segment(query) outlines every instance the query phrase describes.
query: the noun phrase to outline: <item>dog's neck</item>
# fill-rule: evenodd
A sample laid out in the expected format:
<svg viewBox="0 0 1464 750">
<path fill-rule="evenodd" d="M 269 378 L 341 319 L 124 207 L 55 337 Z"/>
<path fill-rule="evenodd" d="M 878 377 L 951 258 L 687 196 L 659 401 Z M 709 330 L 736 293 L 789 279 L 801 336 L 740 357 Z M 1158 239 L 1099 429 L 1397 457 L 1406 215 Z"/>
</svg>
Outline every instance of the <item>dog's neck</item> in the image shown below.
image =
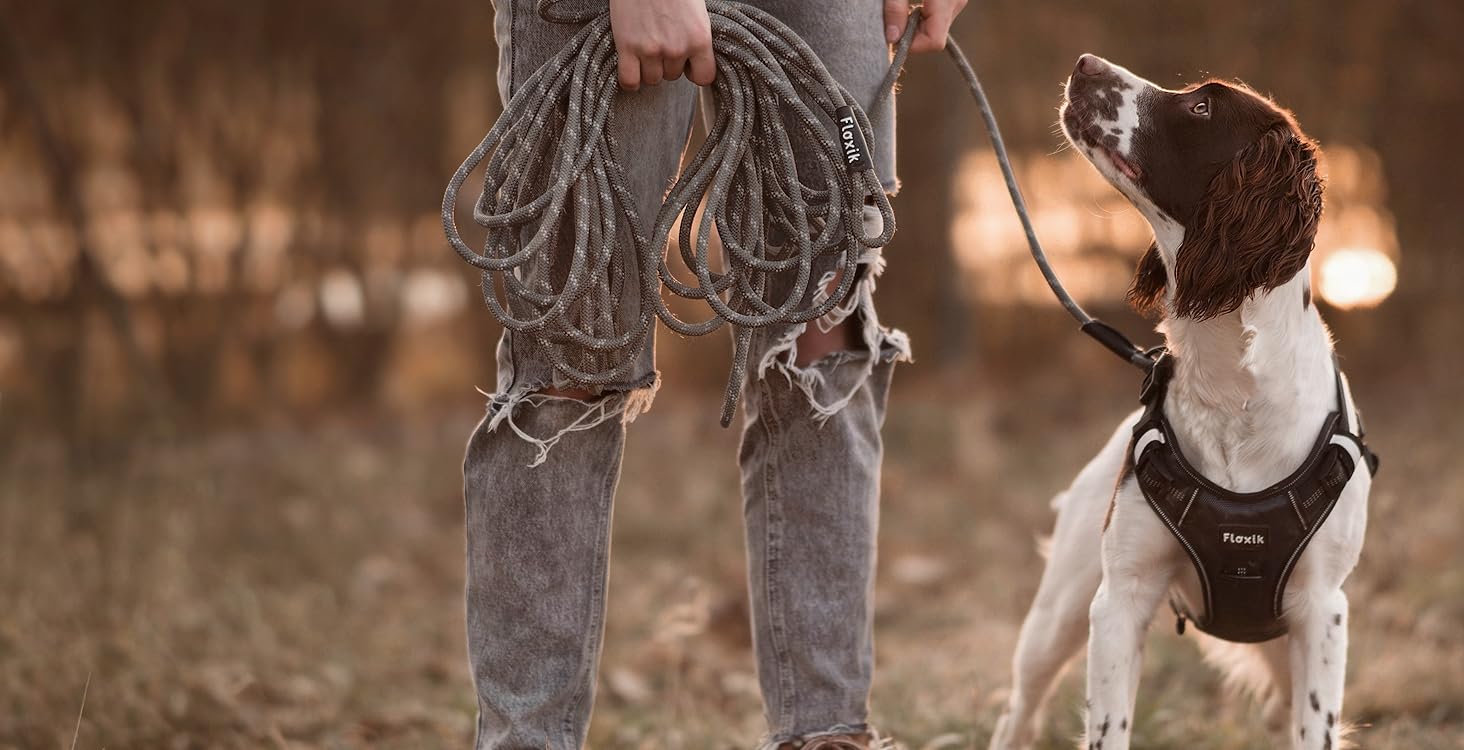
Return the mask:
<svg viewBox="0 0 1464 750">
<path fill-rule="evenodd" d="M 1186 458 L 1212 481 L 1239 492 L 1262 490 L 1292 473 L 1306 458 L 1328 413 L 1336 407 L 1330 335 L 1309 296 L 1309 265 L 1283 286 L 1256 293 L 1236 311 L 1204 321 L 1168 316 L 1159 326 L 1177 362 L 1164 407 Z"/>
</svg>

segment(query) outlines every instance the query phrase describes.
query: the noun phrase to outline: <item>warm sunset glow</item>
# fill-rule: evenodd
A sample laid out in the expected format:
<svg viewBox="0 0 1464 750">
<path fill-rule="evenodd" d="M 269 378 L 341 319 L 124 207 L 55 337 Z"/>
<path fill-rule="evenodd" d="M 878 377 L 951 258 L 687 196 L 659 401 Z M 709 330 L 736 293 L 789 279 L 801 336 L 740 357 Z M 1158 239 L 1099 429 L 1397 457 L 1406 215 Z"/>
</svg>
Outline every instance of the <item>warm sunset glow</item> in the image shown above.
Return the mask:
<svg viewBox="0 0 1464 750">
<path fill-rule="evenodd" d="M 1084 300 L 1121 300 L 1131 277 L 1132 262 L 1149 243 L 1151 230 L 1141 216 L 1079 156 L 1071 152 L 1062 155 L 1028 154 L 1018 160 L 1019 177 L 1026 193 L 1033 224 L 1047 254 L 1069 291 Z M 971 296 L 987 304 L 1051 305 L 1051 292 L 1031 261 L 1022 227 L 1014 213 L 998 165 L 989 151 L 980 147 L 964 155 L 958 168 L 952 234 L 956 260 L 965 272 L 965 282 Z"/>
<path fill-rule="evenodd" d="M 1319 293 L 1329 303 L 1340 308 L 1371 307 L 1378 305 L 1394 291 L 1397 281 L 1397 271 L 1394 262 L 1384 253 L 1377 249 L 1349 247 L 1339 249 L 1326 255 L 1321 262 L 1319 277 Z"/>
</svg>

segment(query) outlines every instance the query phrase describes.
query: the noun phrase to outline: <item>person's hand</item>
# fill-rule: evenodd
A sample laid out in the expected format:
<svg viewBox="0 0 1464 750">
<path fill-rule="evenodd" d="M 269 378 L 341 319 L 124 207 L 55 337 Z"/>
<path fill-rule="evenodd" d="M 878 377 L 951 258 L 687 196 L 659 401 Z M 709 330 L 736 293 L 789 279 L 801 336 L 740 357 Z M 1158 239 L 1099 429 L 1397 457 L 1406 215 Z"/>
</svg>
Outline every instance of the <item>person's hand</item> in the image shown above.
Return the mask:
<svg viewBox="0 0 1464 750">
<path fill-rule="evenodd" d="M 950 28 L 955 18 L 967 5 L 968 0 L 923 0 L 923 20 L 910 49 L 916 53 L 941 50 L 945 47 Z M 884 20 L 887 41 L 892 44 L 899 40 L 905 28 L 910 8 L 910 0 L 884 0 Z"/>
<path fill-rule="evenodd" d="M 658 85 L 664 80 L 676 80 L 684 74 L 695 84 L 705 86 L 711 84 L 716 76 L 709 17 L 704 0 L 609 0 L 612 32 L 618 55 L 618 74 L 620 85 L 627 90 L 637 90 L 643 85 Z"/>
</svg>

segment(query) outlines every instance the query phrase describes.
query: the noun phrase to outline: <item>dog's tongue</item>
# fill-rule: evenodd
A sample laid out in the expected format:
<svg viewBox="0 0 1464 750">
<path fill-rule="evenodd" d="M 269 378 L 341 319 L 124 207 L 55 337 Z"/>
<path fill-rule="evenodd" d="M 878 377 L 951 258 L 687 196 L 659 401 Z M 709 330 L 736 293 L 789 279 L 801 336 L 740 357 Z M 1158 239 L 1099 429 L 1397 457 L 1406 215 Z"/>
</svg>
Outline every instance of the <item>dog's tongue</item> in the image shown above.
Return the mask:
<svg viewBox="0 0 1464 750">
<path fill-rule="evenodd" d="M 1137 181 L 1139 177 L 1139 170 L 1121 156 L 1115 152 L 1110 150 L 1108 155 L 1117 168 L 1126 176 L 1132 180 Z"/>
</svg>

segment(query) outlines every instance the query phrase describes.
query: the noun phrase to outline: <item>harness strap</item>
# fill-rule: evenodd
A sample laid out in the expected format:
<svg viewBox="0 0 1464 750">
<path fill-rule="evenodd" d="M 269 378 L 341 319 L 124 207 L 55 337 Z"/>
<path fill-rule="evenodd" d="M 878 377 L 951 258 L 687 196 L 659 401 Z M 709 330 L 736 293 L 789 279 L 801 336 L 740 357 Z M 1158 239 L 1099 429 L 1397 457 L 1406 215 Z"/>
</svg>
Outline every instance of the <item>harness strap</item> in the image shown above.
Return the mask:
<svg viewBox="0 0 1464 750">
<path fill-rule="evenodd" d="M 1375 476 L 1379 470 L 1380 460 L 1377 454 L 1370 449 L 1365 440 L 1365 430 L 1360 412 L 1355 405 L 1338 357 L 1335 351 L 1332 357 L 1338 410 L 1342 417 L 1343 432 L 1335 437 L 1345 437 L 1355 458 L 1366 464 L 1370 473 Z"/>
</svg>

